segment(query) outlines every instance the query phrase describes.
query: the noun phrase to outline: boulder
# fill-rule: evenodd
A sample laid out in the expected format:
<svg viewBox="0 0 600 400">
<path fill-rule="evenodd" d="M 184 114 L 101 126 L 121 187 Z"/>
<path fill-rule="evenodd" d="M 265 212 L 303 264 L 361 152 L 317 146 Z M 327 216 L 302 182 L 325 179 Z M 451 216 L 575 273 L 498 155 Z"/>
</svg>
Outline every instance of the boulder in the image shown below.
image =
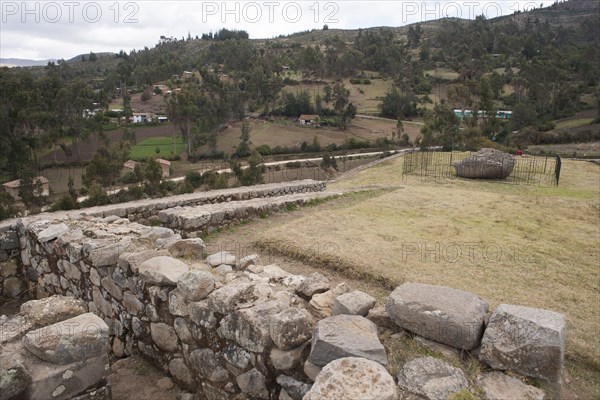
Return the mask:
<svg viewBox="0 0 600 400">
<path fill-rule="evenodd" d="M 312 296 L 316 294 L 325 292 L 330 289 L 330 284 L 329 279 L 320 273 L 317 272 L 310 275 L 300 284 L 296 290 L 297 293 L 308 298 L 312 298 Z"/>
<path fill-rule="evenodd" d="M 450 395 L 468 387 L 468 383 L 462 370 L 456 368 L 441 360 L 431 357 L 425 357 L 410 361 L 404 365 L 398 375 L 398 385 L 403 389 L 411 393 L 422 396 L 429 400 L 447 400 Z"/>
<path fill-rule="evenodd" d="M 565 315 L 552 311 L 515 305 L 500 304 L 495 310 L 490 319 L 483 338 L 479 359 L 495 369 L 506 370 L 512 370 L 524 375 L 555 382 L 560 380 L 565 352 L 567 328 Z"/>
<path fill-rule="evenodd" d="M 173 257 L 179 258 L 202 259 L 204 258 L 206 247 L 202 239 L 198 238 L 193 238 L 189 239 L 184 239 L 171 242 L 166 244 L 165 247 Z"/>
<path fill-rule="evenodd" d="M 297 367 L 300 363 L 301 359 L 305 346 L 301 346 L 294 349 L 289 350 L 285 351 L 275 347 L 271 350 L 270 355 L 270 360 L 272 364 L 277 370 L 284 371 L 291 370 Z"/>
<path fill-rule="evenodd" d="M 244 257 L 239 260 L 237 264 L 237 269 L 238 267 L 241 271 L 252 265 L 256 265 L 260 263 L 260 256 L 257 254 L 253 254 Z"/>
<path fill-rule="evenodd" d="M 389 316 L 386 310 L 384 305 L 380 305 L 382 306 L 377 306 L 369 310 L 368 315 L 367 313 L 367 318 L 380 328 L 384 328 L 388 329 L 395 328 L 395 324 L 394 323 Z"/>
<path fill-rule="evenodd" d="M 151 331 L 151 336 L 154 342 L 160 348 L 167 351 L 173 352 L 178 349 L 178 338 L 174 328 L 166 324 L 162 323 L 151 323 L 150 329 Z"/>
<path fill-rule="evenodd" d="M 459 177 L 478 179 L 506 179 L 512 172 L 516 163 L 516 156 L 489 148 L 484 148 L 465 159 L 459 162 L 452 163 Z"/>
<path fill-rule="evenodd" d="M 215 286 L 215 281 L 211 273 L 199 270 L 192 270 L 182 275 L 178 281 L 177 284 L 179 290 L 188 301 L 199 301 L 207 297 L 213 290 Z"/>
<path fill-rule="evenodd" d="M 228 314 L 236 308 L 237 304 L 244 303 L 255 299 L 254 294 L 254 283 L 241 282 L 239 283 L 234 283 L 226 285 L 212 292 L 208 297 L 208 304 L 212 311 L 217 312 L 224 315 Z"/>
<path fill-rule="evenodd" d="M 267 389 L 266 384 L 265 377 L 255 368 L 245 373 L 240 375 L 235 379 L 241 391 L 248 397 L 253 398 L 265 399 L 269 399 L 269 393 Z"/>
<path fill-rule="evenodd" d="M 82 300 L 64 296 L 55 295 L 50 297 L 37 300 L 31 300 L 21 305 L 20 312 L 28 321 L 34 324 L 43 326 L 56 323 L 88 312 L 87 304 Z"/>
<path fill-rule="evenodd" d="M 189 271 L 188 265 L 181 261 L 168 256 L 159 256 L 145 261 L 140 265 L 139 270 L 140 278 L 147 282 L 147 283 L 161 285 L 176 285 L 182 275 L 183 275 Z"/>
<path fill-rule="evenodd" d="M 500 372 L 495 371 L 485 374 L 479 378 L 478 383 L 483 392 L 485 400 L 523 399 L 532 400 L 545 400 L 546 396 L 543 390 L 530 385 L 525 384 L 521 380 L 511 377 Z"/>
<path fill-rule="evenodd" d="M 247 350 L 260 353 L 272 345 L 272 340 L 270 334 L 270 324 L 272 316 L 284 310 L 287 306 L 279 302 L 273 300 L 259 303 L 252 307 L 238 310 L 233 313 L 226 316 L 222 319 L 218 332 L 219 336 L 226 339 L 232 340 Z"/>
<path fill-rule="evenodd" d="M 338 315 L 343 314 L 367 316 L 369 310 L 373 308 L 376 302 L 376 300 L 371 296 L 361 291 L 351 291 L 353 292 L 346 293 L 336 297 L 333 307 L 333 315 Z"/>
<path fill-rule="evenodd" d="M 341 295 L 350 291 L 350 290 L 346 283 L 341 283 L 333 288 L 323 293 L 313 295 L 312 299 L 310 300 L 309 305 L 310 309 L 315 312 L 318 316 L 323 317 L 327 317 L 332 315 L 332 311 L 334 303 L 336 298 Z"/>
<path fill-rule="evenodd" d="M 20 394 L 24 392 L 29 383 L 30 377 L 26 370 L 21 365 L 16 365 L 6 369 L 2 368 L 0 371 L 0 400 L 6 400 L 17 399 Z"/>
<path fill-rule="evenodd" d="M 316 378 L 315 383 L 303 399 L 308 400 L 327 400 L 350 399 L 373 400 L 393 400 L 397 399 L 395 382 L 390 374 L 381 364 L 367 359 L 354 357 L 348 357 L 335 360 L 325 366 Z"/>
<path fill-rule="evenodd" d="M 339 315 L 323 319 L 318 322 L 313 335 L 311 351 L 308 361 L 318 366 L 324 366 L 336 359 L 347 357 L 361 357 L 375 361 L 383 365 L 387 365 L 388 361 L 385 349 L 379 340 L 376 326 L 372 322 L 361 316 L 345 315 Z"/>
<path fill-rule="evenodd" d="M 278 383 L 289 397 L 294 400 L 302 400 L 311 388 L 312 386 L 311 384 L 302 382 L 295 379 L 289 376 L 285 375 L 279 375 L 276 379 L 277 385 Z"/>
<path fill-rule="evenodd" d="M 226 382 L 229 378 L 229 373 L 220 363 L 219 359 L 211 349 L 206 348 L 204 349 L 198 349 L 190 353 L 190 362 L 194 369 L 198 372 L 201 377 L 217 383 L 222 382 Z"/>
<path fill-rule="evenodd" d="M 303 344 L 311 338 L 312 334 L 313 318 L 309 312 L 303 308 L 290 308 L 272 316 L 270 324 L 270 334 L 273 341 L 278 348 L 282 350 L 289 350 L 297 347 Z"/>
<path fill-rule="evenodd" d="M 397 287 L 390 295 L 386 303 L 386 310 L 393 321 L 402 328 L 413 332 L 424 337 L 460 349 L 471 350 L 479 346 L 484 327 L 484 319 L 488 310 L 488 303 L 479 297 L 470 293 L 448 287 L 413 283 L 406 283 Z"/>
<path fill-rule="evenodd" d="M 233 266 L 236 264 L 236 256 L 226 251 L 222 251 L 211 255 L 207 257 L 206 262 L 213 267 L 216 267 L 220 265 L 225 264 Z"/>
<path fill-rule="evenodd" d="M 59 224 L 51 225 L 37 234 L 38 240 L 39 242 L 44 243 L 53 240 L 62 235 L 69 232 L 70 228 L 64 223 Z"/>
<path fill-rule="evenodd" d="M 194 385 L 194 378 L 192 374 L 186 365 L 182 358 L 173 358 L 169 363 L 168 368 L 171 373 L 178 381 L 183 382 L 184 385 L 188 387 Z"/>
<path fill-rule="evenodd" d="M 110 348 L 109 328 L 103 320 L 91 313 L 86 313 L 27 333 L 23 338 L 23 345 L 32 353 L 44 360 L 56 364 L 67 364 L 106 354 Z"/>
</svg>

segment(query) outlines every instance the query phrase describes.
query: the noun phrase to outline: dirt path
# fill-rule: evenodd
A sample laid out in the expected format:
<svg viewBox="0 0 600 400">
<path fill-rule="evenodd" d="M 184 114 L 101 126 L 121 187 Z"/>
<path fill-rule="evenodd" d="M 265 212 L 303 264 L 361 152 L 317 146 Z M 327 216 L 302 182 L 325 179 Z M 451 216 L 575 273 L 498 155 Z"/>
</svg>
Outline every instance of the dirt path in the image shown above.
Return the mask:
<svg viewBox="0 0 600 400">
<path fill-rule="evenodd" d="M 112 400 L 130 400 L 134 399 L 155 400 L 177 400 L 180 389 L 173 384 L 172 380 L 164 375 L 164 374 L 138 355 L 134 355 L 127 358 L 118 360 L 111 365 L 111 373 L 108 378 L 111 386 L 112 396 Z"/>
</svg>

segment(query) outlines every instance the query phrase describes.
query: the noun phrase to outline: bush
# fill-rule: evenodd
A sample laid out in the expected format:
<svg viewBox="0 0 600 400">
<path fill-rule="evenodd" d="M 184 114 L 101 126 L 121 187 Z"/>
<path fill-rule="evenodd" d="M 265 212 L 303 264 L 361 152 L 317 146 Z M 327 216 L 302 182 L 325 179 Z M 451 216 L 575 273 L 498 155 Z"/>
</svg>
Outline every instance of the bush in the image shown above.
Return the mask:
<svg viewBox="0 0 600 400">
<path fill-rule="evenodd" d="M 195 189 L 193 185 L 187 181 L 185 181 L 180 184 L 179 184 L 177 188 L 177 192 L 178 194 L 182 194 L 193 193 Z"/>
<path fill-rule="evenodd" d="M 202 185 L 203 181 L 203 177 L 202 176 L 199 172 L 195 171 L 192 171 L 187 173 L 185 179 L 185 183 L 187 183 L 193 187 L 191 188 L 198 188 Z"/>
<path fill-rule="evenodd" d="M 121 182 L 127 184 L 136 183 L 140 182 L 139 181 L 138 175 L 135 172 L 131 171 L 127 172 L 120 178 L 120 180 Z"/>
<path fill-rule="evenodd" d="M 54 212 L 54 211 L 65 210 L 65 211 L 69 210 L 73 210 L 78 208 L 78 204 L 70 195 L 66 194 L 65 194 L 57 201 L 52 205 L 50 210 Z"/>
</svg>

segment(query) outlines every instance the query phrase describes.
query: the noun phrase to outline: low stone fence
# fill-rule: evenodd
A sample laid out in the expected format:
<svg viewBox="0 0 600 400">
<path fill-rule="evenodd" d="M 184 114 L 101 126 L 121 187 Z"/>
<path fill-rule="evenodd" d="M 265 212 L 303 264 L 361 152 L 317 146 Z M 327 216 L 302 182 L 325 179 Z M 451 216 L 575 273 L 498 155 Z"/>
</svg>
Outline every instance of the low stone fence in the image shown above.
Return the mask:
<svg viewBox="0 0 600 400">
<path fill-rule="evenodd" d="M 60 221 L 38 221 L 16 227 L 21 247 L 17 271 L 37 299 L 59 294 L 81 300 L 82 307 L 100 318 L 107 326 L 112 352 L 117 358 L 140 352 L 185 389 L 203 399 L 338 399 L 345 398 L 394 399 L 411 393 L 430 399 L 443 399 L 462 390 L 483 391 L 487 398 L 508 393 L 515 398 L 545 399 L 546 392 L 498 371 L 510 370 L 546 384 L 548 395 L 559 397 L 566 338 L 566 319 L 556 312 L 512 305 L 499 305 L 490 315 L 488 301 L 470 293 L 446 287 L 411 283 L 401 285 L 389 295 L 384 306 L 375 307 L 375 299 L 342 283 L 334 285 L 319 272 L 308 276 L 290 274 L 276 265 L 261 265 L 258 255 L 235 255 L 223 251 L 206 257 L 204 243 L 198 238 L 184 239 L 169 228 L 145 226 L 116 216 L 102 217 L 89 217 Z M 437 357 L 419 357 L 403 364 L 396 378 L 389 375 L 387 349 L 403 336 L 410 335 L 439 354 L 449 354 L 457 359 L 455 366 Z M 476 357 L 490 367 L 473 382 L 458 365 L 468 357 Z M 64 340 L 49 341 L 45 351 L 62 353 Z M 15 324 L 0 326 L 3 337 L 15 337 Z M 1 376 L 12 374 L 2 364 Z M 52 388 L 53 394 L 63 383 L 58 380 Z M 38 314 L 43 315 L 53 310 L 41 308 Z M 26 334 L 20 341 L 31 352 L 27 344 Z"/>
</svg>

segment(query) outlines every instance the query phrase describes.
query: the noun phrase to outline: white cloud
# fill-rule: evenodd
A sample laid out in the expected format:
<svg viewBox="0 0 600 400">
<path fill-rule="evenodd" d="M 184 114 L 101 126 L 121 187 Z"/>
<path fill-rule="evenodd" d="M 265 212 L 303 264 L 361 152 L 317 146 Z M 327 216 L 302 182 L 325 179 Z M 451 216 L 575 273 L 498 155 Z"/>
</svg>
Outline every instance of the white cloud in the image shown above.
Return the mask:
<svg viewBox="0 0 600 400">
<path fill-rule="evenodd" d="M 326 23 L 330 28 L 349 29 L 365 28 L 375 26 L 401 26 L 414 22 L 437 19 L 447 16 L 469 18 L 482 14 L 489 18 L 539 6 L 535 1 L 489 1 L 485 0 L 409 1 L 404 0 L 386 1 L 195 1 L 33 1 L 26 2 L 3 0 L 0 4 L 0 56 L 4 58 L 68 58 L 91 51 L 98 52 L 138 49 L 155 46 L 161 35 L 179 38 L 187 36 L 188 31 L 193 37 L 223 28 L 247 30 L 252 38 L 267 38 L 312 29 L 321 29 Z"/>
</svg>

